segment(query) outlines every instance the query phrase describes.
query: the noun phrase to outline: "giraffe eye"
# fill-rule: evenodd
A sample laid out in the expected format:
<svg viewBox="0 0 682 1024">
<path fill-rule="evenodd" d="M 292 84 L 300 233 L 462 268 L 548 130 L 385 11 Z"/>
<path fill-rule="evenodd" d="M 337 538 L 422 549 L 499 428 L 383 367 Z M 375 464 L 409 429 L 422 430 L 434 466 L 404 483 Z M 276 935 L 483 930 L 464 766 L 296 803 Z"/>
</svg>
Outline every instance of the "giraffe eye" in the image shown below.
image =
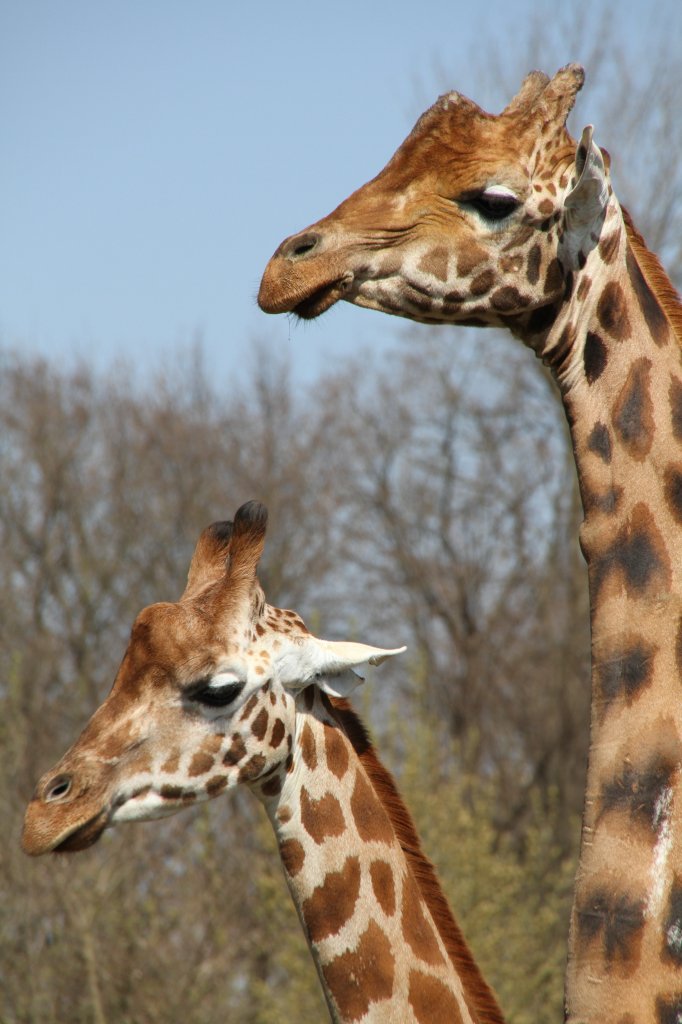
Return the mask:
<svg viewBox="0 0 682 1024">
<path fill-rule="evenodd" d="M 503 186 L 491 186 L 483 191 L 470 195 L 463 200 L 464 204 L 472 208 L 487 220 L 496 222 L 505 219 L 519 207 L 520 201 L 512 191 Z"/>
<path fill-rule="evenodd" d="M 45 801 L 49 802 L 61 799 L 69 793 L 71 788 L 71 778 L 67 775 L 60 775 L 53 780 L 45 796 Z"/>
<path fill-rule="evenodd" d="M 189 694 L 189 700 L 202 705 L 215 708 L 226 707 L 233 703 L 243 690 L 245 682 L 223 682 L 218 679 L 214 680 L 202 680 L 192 688 Z"/>
</svg>

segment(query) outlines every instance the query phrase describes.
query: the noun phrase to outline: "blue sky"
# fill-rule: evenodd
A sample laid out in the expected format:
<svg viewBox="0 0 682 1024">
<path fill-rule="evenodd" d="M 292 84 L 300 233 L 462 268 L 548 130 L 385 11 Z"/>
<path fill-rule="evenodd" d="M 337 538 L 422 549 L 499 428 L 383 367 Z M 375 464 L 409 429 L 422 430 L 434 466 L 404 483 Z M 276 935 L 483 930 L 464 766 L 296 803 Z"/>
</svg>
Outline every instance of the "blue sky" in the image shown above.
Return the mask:
<svg viewBox="0 0 682 1024">
<path fill-rule="evenodd" d="M 321 320 L 306 326 L 261 314 L 254 301 L 264 264 L 280 240 L 326 213 L 382 167 L 421 111 L 447 84 L 495 110 L 510 97 L 481 93 L 480 63 L 490 59 L 487 43 L 494 39 L 504 52 L 519 44 L 533 11 L 550 17 L 556 3 L 487 0 L 485 5 L 438 0 L 346 0 L 342 3 L 307 0 L 237 3 L 213 0 L 0 0 L 0 345 L 48 354 L 60 361 L 83 354 L 103 367 L 121 357 L 148 371 L 200 336 L 208 364 L 221 375 L 241 371 L 257 338 L 290 351 L 296 374 L 305 377 L 361 345 L 385 345 L 401 323 L 342 304 Z M 677 33 L 682 25 L 682 5 L 646 2 L 613 6 L 633 47 L 642 46 L 657 12 L 665 9 Z M 568 51 L 546 71 L 582 54 Z"/>
</svg>

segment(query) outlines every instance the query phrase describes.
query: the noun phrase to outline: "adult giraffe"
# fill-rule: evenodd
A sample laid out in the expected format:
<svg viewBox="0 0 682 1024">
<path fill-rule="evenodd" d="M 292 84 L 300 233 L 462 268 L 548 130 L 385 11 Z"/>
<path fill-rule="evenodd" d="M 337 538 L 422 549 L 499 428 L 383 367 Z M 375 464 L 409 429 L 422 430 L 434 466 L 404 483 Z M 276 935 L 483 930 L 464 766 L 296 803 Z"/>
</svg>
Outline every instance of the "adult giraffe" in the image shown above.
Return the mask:
<svg viewBox="0 0 682 1024">
<path fill-rule="evenodd" d="M 581 67 L 569 64 L 552 79 L 537 71 L 527 76 L 517 96 L 499 116 L 492 116 L 458 93 L 445 94 L 421 118 L 382 172 L 325 218 L 281 244 L 266 268 L 258 300 L 265 312 L 293 312 L 304 318 L 316 317 L 339 299 L 424 322 L 506 326 L 553 369 L 571 429 L 585 516 L 580 538 L 589 573 L 593 662 L 591 743 L 581 854 L 572 917 L 567 980 L 567 1015 L 570 1022 L 682 1022 L 682 308 L 675 290 L 611 190 L 608 155 L 599 150 L 587 127 L 577 148 L 564 126 L 584 77 Z"/>
<path fill-rule="evenodd" d="M 379 761 L 357 716 L 343 698 L 360 681 L 351 668 L 365 662 L 378 663 L 396 653 L 356 643 L 333 643 L 312 637 L 297 614 L 267 605 L 255 573 L 264 543 L 267 512 L 253 501 L 238 510 L 233 523 L 217 523 L 203 532 L 192 559 L 186 590 L 179 602 L 150 606 L 139 615 L 111 693 L 59 764 L 41 779 L 26 814 L 23 843 L 26 853 L 75 852 L 94 844 L 106 827 L 125 821 L 159 818 L 243 782 L 262 801 L 275 831 L 287 881 L 305 931 L 333 1020 L 342 1024 L 502 1024 L 502 1016 L 465 943 L 391 777 Z"/>
</svg>

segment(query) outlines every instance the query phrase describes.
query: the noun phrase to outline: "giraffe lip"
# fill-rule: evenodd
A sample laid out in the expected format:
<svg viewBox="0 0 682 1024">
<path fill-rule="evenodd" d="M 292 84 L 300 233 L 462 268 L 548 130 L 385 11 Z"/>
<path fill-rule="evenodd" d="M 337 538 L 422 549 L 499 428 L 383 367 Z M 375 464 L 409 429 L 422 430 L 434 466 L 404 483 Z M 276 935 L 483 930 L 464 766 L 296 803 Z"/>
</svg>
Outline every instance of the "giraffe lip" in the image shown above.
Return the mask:
<svg viewBox="0 0 682 1024">
<path fill-rule="evenodd" d="M 352 285 L 354 278 L 353 273 L 346 273 L 341 278 L 327 283 L 316 289 L 308 296 L 292 308 L 292 312 L 302 319 L 313 319 L 319 316 L 344 297 Z"/>
<path fill-rule="evenodd" d="M 104 809 L 74 829 L 52 849 L 52 853 L 72 853 L 87 849 L 98 841 L 106 827 L 109 819 L 108 809 Z"/>
</svg>

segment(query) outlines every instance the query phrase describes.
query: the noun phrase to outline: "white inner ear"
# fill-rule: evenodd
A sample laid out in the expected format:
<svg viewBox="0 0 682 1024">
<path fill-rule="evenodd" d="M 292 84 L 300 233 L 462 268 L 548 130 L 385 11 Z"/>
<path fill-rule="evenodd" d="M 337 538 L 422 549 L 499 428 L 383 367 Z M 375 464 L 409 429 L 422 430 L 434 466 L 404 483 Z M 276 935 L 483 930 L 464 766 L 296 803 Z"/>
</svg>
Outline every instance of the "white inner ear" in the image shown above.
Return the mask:
<svg viewBox="0 0 682 1024">
<path fill-rule="evenodd" d="M 315 684 L 325 693 L 330 696 L 339 697 L 346 697 L 360 685 L 364 682 L 364 678 L 350 668 L 346 670 L 332 675 L 321 675 L 313 680 Z"/>
<path fill-rule="evenodd" d="M 362 679 L 353 669 L 364 663 L 378 665 L 388 658 L 403 652 L 406 648 L 392 649 L 378 648 L 355 642 L 325 641 L 310 635 L 300 642 L 284 646 L 275 659 L 275 666 L 281 683 L 288 689 L 295 692 L 313 683 L 332 696 L 344 696 L 361 683 Z"/>
<path fill-rule="evenodd" d="M 578 151 L 583 148 L 585 152 L 585 157 L 582 167 L 578 167 L 578 158 L 576 158 L 576 171 L 579 175 L 576 183 L 567 193 L 564 200 L 566 229 L 561 242 L 564 259 L 569 267 L 577 267 L 577 258 L 582 251 L 594 247 L 594 241 L 600 234 L 609 199 L 608 176 L 601 152 L 593 141 L 593 127 L 589 124 L 583 131 Z"/>
<path fill-rule="evenodd" d="M 509 199 L 511 200 L 518 201 L 518 196 L 513 190 L 503 185 L 496 184 L 485 188 L 483 192 L 484 197 Z"/>
</svg>

